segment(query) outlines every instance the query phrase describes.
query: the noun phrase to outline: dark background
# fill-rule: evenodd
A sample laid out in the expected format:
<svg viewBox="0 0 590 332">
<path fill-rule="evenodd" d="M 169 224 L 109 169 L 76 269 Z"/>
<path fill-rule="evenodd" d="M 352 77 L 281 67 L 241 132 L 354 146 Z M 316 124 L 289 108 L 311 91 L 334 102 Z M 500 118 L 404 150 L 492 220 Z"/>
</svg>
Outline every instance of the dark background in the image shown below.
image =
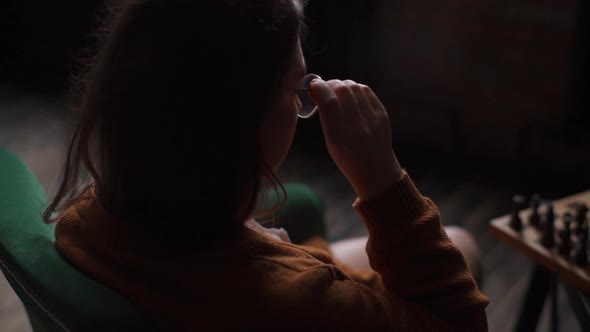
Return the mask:
<svg viewBox="0 0 590 332">
<path fill-rule="evenodd" d="M 335 1 L 310 1 L 307 9 L 309 34 L 304 46 L 309 69 L 325 78 L 348 78 L 371 85 L 388 107 L 394 131 L 396 151 L 405 164 L 414 167 L 436 167 L 448 173 L 476 172 L 484 176 L 508 179 L 515 190 L 526 193 L 533 191 L 564 192 L 582 190 L 590 185 L 590 127 L 588 85 L 590 76 L 588 46 L 590 19 L 588 2 L 571 0 L 555 1 L 480 1 L 475 3 L 457 0 L 443 2 L 399 0 Z M 104 7 L 104 0 L 50 2 L 5 0 L 0 4 L 1 22 L 0 83 L 21 90 L 63 96 L 68 86 L 69 73 L 78 69 L 72 59 L 83 54 L 94 46 L 93 30 Z M 312 154 L 325 155 L 319 121 L 301 121 L 294 146 Z"/>
<path fill-rule="evenodd" d="M 309 1 L 307 12 L 310 32 L 304 46 L 309 69 L 325 78 L 348 78 L 371 85 L 380 95 L 390 112 L 398 152 L 406 162 L 415 167 L 433 164 L 460 173 L 474 169 L 488 176 L 510 177 L 519 191 L 556 189 L 574 191 L 588 186 L 590 177 L 589 133 L 590 119 L 588 89 L 589 75 L 589 4 L 584 1 L 490 1 L 470 2 L 455 0 L 445 2 L 398 0 L 336 1 Z M 0 64 L 0 79 L 4 84 L 21 90 L 63 95 L 68 85 L 69 74 L 77 68 L 72 60 L 94 46 L 92 32 L 104 7 L 101 0 L 48 2 L 8 0 L 0 4 L 2 18 Z M 324 154 L 318 121 L 301 122 L 295 147 Z"/>
<path fill-rule="evenodd" d="M 310 19 L 321 18 L 310 25 L 312 31 L 308 55 L 311 70 L 336 78 L 347 77 L 370 84 L 383 99 L 390 112 L 397 151 L 403 161 L 415 167 L 437 167 L 447 173 L 462 174 L 475 172 L 489 178 L 509 182 L 513 190 L 528 193 L 532 191 L 563 192 L 587 189 L 590 185 L 590 99 L 589 95 L 590 69 L 590 4 L 586 1 L 447 1 L 443 2 L 402 0 L 392 1 L 374 0 L 339 6 L 337 1 L 310 3 Z"/>
</svg>

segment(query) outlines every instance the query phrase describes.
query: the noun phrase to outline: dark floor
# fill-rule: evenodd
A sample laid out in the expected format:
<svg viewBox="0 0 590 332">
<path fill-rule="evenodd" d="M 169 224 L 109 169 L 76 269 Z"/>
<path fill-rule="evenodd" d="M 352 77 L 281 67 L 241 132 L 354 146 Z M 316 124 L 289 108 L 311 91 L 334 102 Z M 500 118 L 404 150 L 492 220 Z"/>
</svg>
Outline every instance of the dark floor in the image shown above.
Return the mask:
<svg viewBox="0 0 590 332">
<path fill-rule="evenodd" d="M 529 260 L 490 236 L 487 223 L 491 218 L 507 213 L 510 207 L 510 198 L 515 188 L 510 179 L 501 179 L 481 174 L 477 168 L 466 171 L 437 155 L 408 153 L 408 147 L 399 155 L 401 162 L 408 170 L 422 193 L 435 201 L 439 207 L 445 225 L 461 225 L 473 233 L 480 243 L 485 273 L 483 292 L 492 299 L 487 311 L 490 331 L 495 332 L 509 331 L 516 319 L 532 266 Z M 39 178 L 46 191 L 53 193 L 64 155 L 66 131 L 70 129 L 64 124 L 65 114 L 61 101 L 50 97 L 26 95 L 0 87 L 0 145 L 17 153 L 31 168 Z M 326 203 L 329 238 L 335 240 L 365 234 L 364 224 L 350 206 L 355 198 L 353 191 L 320 147 L 311 153 L 304 144 L 298 144 L 288 159 L 280 174 L 284 181 L 301 181 L 307 183 L 323 197 Z M 0 276 L 0 331 L 7 332 L 31 331 L 24 309 L 4 279 Z M 581 331 L 563 297 L 563 290 L 560 294 L 559 316 L 560 320 L 560 331 Z M 544 312 L 539 331 L 549 331 L 548 313 Z"/>
</svg>

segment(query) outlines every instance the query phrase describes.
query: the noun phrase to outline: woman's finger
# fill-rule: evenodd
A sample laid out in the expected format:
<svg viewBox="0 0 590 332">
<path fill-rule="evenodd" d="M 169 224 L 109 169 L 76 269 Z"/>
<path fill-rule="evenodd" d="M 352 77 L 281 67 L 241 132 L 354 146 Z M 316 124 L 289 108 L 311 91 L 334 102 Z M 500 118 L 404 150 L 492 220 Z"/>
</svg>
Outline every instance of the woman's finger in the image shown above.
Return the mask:
<svg viewBox="0 0 590 332">
<path fill-rule="evenodd" d="M 341 106 L 341 116 L 346 117 L 350 121 L 354 121 L 360 117 L 359 106 L 354 94 L 349 88 L 349 87 L 339 80 L 331 80 L 326 83 L 331 87 L 338 98 Z"/>
<path fill-rule="evenodd" d="M 324 81 L 320 79 L 314 79 L 310 84 L 310 96 L 315 103 L 318 107 L 321 118 L 327 121 L 332 122 L 340 122 L 340 114 L 341 104 L 338 98 L 332 88 Z"/>
<path fill-rule="evenodd" d="M 369 86 L 363 85 L 361 85 L 361 87 L 366 96 L 374 111 L 379 112 L 385 112 L 385 108 L 383 104 L 382 104 L 380 100 Z"/>
<path fill-rule="evenodd" d="M 351 80 L 346 80 L 342 82 L 348 87 L 354 95 L 360 110 L 361 116 L 365 116 L 368 112 L 373 113 L 372 107 L 366 95 L 362 89 L 362 86 Z"/>
</svg>

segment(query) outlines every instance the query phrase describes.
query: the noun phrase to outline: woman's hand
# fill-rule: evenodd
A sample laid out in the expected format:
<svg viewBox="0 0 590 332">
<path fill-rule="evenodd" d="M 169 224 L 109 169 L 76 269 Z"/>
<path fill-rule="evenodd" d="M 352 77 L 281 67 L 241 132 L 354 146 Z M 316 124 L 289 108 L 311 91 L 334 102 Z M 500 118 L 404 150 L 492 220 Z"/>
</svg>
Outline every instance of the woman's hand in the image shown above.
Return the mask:
<svg viewBox="0 0 590 332">
<path fill-rule="evenodd" d="M 343 174 L 348 180 L 361 200 L 365 201 L 377 196 L 401 179 L 402 171 L 392 148 L 391 129 L 389 119 L 384 107 L 378 98 L 369 87 L 349 80 L 342 81 L 338 80 L 325 81 L 317 79 L 311 82 L 310 89 L 311 96 L 318 106 L 327 147 L 331 156 Z"/>
</svg>

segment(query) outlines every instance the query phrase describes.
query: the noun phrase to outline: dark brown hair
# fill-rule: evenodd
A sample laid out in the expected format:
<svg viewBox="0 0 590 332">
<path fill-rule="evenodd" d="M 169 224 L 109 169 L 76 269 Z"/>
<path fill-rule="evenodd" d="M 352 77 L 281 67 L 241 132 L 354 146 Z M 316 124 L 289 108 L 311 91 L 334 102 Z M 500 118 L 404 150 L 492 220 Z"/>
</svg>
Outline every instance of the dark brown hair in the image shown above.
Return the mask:
<svg viewBox="0 0 590 332">
<path fill-rule="evenodd" d="M 303 17 L 298 2 L 287 0 L 128 0 L 121 3 L 104 29 L 103 43 L 84 77 L 84 88 L 78 107 L 80 118 L 68 149 L 66 164 L 57 194 L 44 213 L 44 220 L 50 223 L 55 212 L 64 211 L 77 202 L 82 192 L 88 188 L 89 175 L 94 181 L 97 198 L 104 208 L 119 219 L 139 226 L 138 231 L 154 238 L 168 248 L 204 248 L 216 245 L 236 234 L 241 224 L 254 210 L 265 179 L 280 187 L 276 177 L 261 156 L 259 130 L 263 117 L 291 61 Z"/>
</svg>

